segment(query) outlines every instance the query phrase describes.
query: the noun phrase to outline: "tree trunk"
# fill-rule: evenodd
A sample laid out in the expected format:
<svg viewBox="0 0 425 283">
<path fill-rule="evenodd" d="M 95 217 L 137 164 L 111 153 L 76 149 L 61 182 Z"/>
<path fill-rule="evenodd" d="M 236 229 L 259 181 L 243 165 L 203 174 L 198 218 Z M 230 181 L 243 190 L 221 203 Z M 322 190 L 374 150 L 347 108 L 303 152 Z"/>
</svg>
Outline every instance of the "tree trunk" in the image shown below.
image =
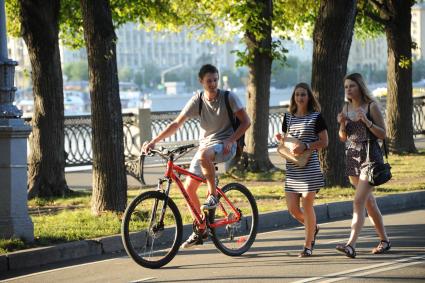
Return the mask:
<svg viewBox="0 0 425 283">
<path fill-rule="evenodd" d="M 319 14 L 316 20 L 313 37 L 314 44 L 313 49 L 312 88 L 314 95 L 318 98 L 322 108 L 322 114 L 328 127 L 329 145 L 326 149 L 321 150 L 319 155 L 327 186 L 346 185 L 347 181 L 344 170 L 345 164 L 344 144 L 338 140 L 338 124 L 336 120 L 337 114 L 341 111 L 344 101 L 344 95 L 343 78 L 346 73 L 348 56 L 352 40 L 356 9 L 356 1 L 323 0 L 320 7 Z"/>
<path fill-rule="evenodd" d="M 249 30 L 245 34 L 245 40 L 250 53 L 254 59 L 248 64 L 249 74 L 247 89 L 247 112 L 251 120 L 251 126 L 246 133 L 246 154 L 244 157 L 244 164 L 247 164 L 247 170 L 253 172 L 267 172 L 274 167 L 269 158 L 268 149 L 269 109 L 270 87 L 271 68 L 272 64 L 271 49 L 272 38 L 271 35 L 272 26 L 271 21 L 273 11 L 272 0 L 256 0 L 257 4 L 262 6 L 262 16 L 270 24 L 263 24 L 261 28 L 261 34 L 265 36 L 259 41 Z"/>
<path fill-rule="evenodd" d="M 389 1 L 388 5 L 393 14 L 390 20 L 385 26 L 388 49 L 388 57 L 387 88 L 388 90 L 386 108 L 387 136 L 390 142 L 390 151 L 399 153 L 406 152 L 416 152 L 413 135 L 413 123 L 412 118 L 413 108 L 412 85 L 412 55 L 411 50 L 412 46 L 411 31 L 411 1 L 397 1 Z"/>
<path fill-rule="evenodd" d="M 69 192 L 64 173 L 65 162 L 64 145 L 64 119 L 63 86 L 58 37 L 60 0 L 38 1 L 20 0 L 20 20 L 22 27 L 22 35 L 27 45 L 31 63 L 34 101 L 34 112 L 31 122 L 32 132 L 29 138 L 30 149 L 28 177 L 28 198 L 39 197 L 62 196 Z"/>
<path fill-rule="evenodd" d="M 124 211 L 126 204 L 126 195 L 127 183 L 124 162 L 123 127 L 116 58 L 116 37 L 113 25 L 109 1 L 105 0 L 80 0 L 83 16 L 84 34 L 88 57 L 92 121 L 93 137 L 92 141 L 93 153 L 93 179 L 92 212 L 98 214 L 104 211 L 113 211 L 120 212 Z"/>
</svg>

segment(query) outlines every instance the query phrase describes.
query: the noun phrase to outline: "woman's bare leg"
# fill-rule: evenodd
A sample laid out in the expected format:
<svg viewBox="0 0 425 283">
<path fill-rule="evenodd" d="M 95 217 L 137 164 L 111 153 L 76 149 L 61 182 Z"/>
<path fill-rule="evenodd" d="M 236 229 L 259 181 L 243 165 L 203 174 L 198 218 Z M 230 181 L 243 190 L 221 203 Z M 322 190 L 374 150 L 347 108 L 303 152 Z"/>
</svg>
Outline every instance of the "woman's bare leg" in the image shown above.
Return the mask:
<svg viewBox="0 0 425 283">
<path fill-rule="evenodd" d="M 357 240 L 362 229 L 364 224 L 365 216 L 365 208 L 367 200 L 368 200 L 372 190 L 372 188 L 366 180 L 358 179 L 354 200 L 353 203 L 353 217 L 351 227 L 351 232 L 349 240 L 347 244 L 355 248 Z M 350 175 L 350 182 L 352 178 Z"/>
<path fill-rule="evenodd" d="M 304 214 L 305 238 L 305 241 L 304 246 L 310 249 L 311 249 L 312 242 L 314 238 L 314 234 L 316 229 L 316 217 L 313 205 L 315 198 L 316 192 L 307 192 L 309 193 L 304 193 L 302 197 L 302 201 Z"/>
<path fill-rule="evenodd" d="M 301 195 L 298 193 L 287 192 L 285 191 L 286 202 L 287 204 L 288 210 L 293 217 L 299 222 L 304 225 L 304 215 L 303 211 L 300 207 L 300 201 Z"/>
<path fill-rule="evenodd" d="M 366 204 L 366 209 L 368 213 L 369 218 L 372 224 L 373 224 L 380 239 L 381 240 L 388 241 L 388 237 L 385 229 L 382 215 L 376 202 L 376 200 L 373 194 L 371 193 L 368 198 Z"/>
</svg>

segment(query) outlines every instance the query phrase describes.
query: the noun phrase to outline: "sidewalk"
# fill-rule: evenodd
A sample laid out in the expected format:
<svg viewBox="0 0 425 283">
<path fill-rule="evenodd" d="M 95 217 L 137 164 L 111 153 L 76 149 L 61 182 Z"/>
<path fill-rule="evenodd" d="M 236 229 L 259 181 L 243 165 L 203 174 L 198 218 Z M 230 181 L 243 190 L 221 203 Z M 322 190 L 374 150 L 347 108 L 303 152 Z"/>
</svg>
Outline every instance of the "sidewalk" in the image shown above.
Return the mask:
<svg viewBox="0 0 425 283">
<path fill-rule="evenodd" d="M 114 235 L 95 239 L 78 241 L 47 247 L 30 249 L 14 252 L 4 255 L 0 255 L 0 273 L 11 271 L 21 270 L 33 267 L 41 267 L 50 264 L 64 262 L 82 258 L 122 252 L 124 250 L 120 235 Z M 389 195 L 377 198 L 377 202 L 383 214 L 395 213 L 404 211 L 420 209 L 425 207 L 425 191 L 419 191 L 417 192 Z M 339 202 L 319 205 L 314 206 L 318 223 L 321 223 L 344 219 L 349 219 L 352 215 L 352 201 Z M 299 226 L 299 223 L 294 220 L 287 210 L 260 214 L 258 232 L 262 232 Z M 187 238 L 192 231 L 192 224 L 186 224 L 183 230 L 183 238 Z M 347 234 L 350 228 L 346 226 Z"/>
<path fill-rule="evenodd" d="M 14 252 L 4 255 L 0 255 L 0 273 L 15 270 L 21 270 L 27 268 L 44 266 L 48 264 L 57 263 L 87 257 L 124 251 L 120 235 L 113 235 L 89 240 L 77 241 L 53 246 L 30 249 Z M 377 202 L 383 214 L 393 213 L 403 211 L 419 209 L 425 207 L 425 191 L 417 191 L 417 192 L 389 195 L 377 198 Z M 317 205 L 315 207 L 316 214 L 318 223 L 350 218 L 352 215 L 352 201 L 339 202 Z M 282 229 L 299 225 L 290 215 L 286 210 L 261 214 L 259 221 L 258 232 Z M 82 172 L 68 172 L 66 175 L 68 184 L 72 189 L 77 188 L 86 190 L 91 188 L 91 171 L 84 171 Z M 149 178 L 145 177 L 148 184 L 155 183 L 157 178 L 162 174 L 164 168 L 160 167 L 158 168 L 152 168 L 150 174 L 155 176 Z M 271 161 L 278 167 L 282 168 L 284 164 L 282 160 L 275 152 L 271 152 Z M 417 148 L 425 148 L 425 136 L 415 140 Z M 192 231 L 192 224 L 184 225 L 184 233 L 183 237 L 186 238 Z M 138 182 L 129 176 L 129 186 L 141 186 Z M 219 172 L 223 172 L 223 167 L 219 168 Z"/>
</svg>

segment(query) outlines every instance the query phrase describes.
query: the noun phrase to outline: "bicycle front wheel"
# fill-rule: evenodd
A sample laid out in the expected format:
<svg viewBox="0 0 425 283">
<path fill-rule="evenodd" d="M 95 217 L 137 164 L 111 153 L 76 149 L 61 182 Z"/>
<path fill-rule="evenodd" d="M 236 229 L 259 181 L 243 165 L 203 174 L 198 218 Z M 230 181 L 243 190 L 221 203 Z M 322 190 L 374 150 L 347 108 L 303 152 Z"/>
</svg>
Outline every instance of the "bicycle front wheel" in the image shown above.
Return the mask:
<svg viewBox="0 0 425 283">
<path fill-rule="evenodd" d="M 123 244 L 127 253 L 135 262 L 144 267 L 151 268 L 158 268 L 163 266 L 172 260 L 178 251 L 182 238 L 182 219 L 177 207 L 172 199 L 168 198 L 163 218 L 161 215 L 166 197 L 163 193 L 155 191 L 150 191 L 137 196 L 128 206 L 124 214 L 121 231 Z"/>
<path fill-rule="evenodd" d="M 229 224 L 225 224 L 211 229 L 212 235 L 212 240 L 217 249 L 223 253 L 230 256 L 238 256 L 248 251 L 256 238 L 258 223 L 258 211 L 255 199 L 248 189 L 243 185 L 236 183 L 232 183 L 223 187 L 222 190 L 233 206 L 241 213 L 241 217 L 239 221 Z M 235 213 L 227 201 L 220 195 L 218 195 L 219 205 L 215 210 L 210 212 L 209 219 L 210 223 L 216 222 L 229 219 L 236 217 Z"/>
</svg>

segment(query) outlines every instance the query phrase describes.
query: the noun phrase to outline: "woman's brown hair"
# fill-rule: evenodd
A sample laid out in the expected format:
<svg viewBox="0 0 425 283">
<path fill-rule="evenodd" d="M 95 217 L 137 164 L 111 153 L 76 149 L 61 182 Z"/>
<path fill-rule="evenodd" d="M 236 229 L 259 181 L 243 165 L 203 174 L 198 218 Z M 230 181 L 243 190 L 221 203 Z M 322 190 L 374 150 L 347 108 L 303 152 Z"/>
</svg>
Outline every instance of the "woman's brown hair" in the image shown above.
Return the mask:
<svg viewBox="0 0 425 283">
<path fill-rule="evenodd" d="M 344 78 L 344 83 L 346 80 L 350 80 L 355 82 L 358 86 L 362 96 L 362 100 L 367 103 L 374 101 L 375 103 L 375 101 L 372 97 L 368 88 L 367 87 L 365 82 L 361 74 L 357 73 L 351 73 L 353 74 L 346 75 Z M 350 102 L 351 104 L 351 99 L 348 99 Z"/>
<path fill-rule="evenodd" d="M 295 102 L 295 93 L 296 89 L 301 88 L 305 89 L 307 91 L 308 97 L 308 104 L 307 108 L 309 112 L 320 112 L 321 108 L 319 103 L 313 94 L 311 89 L 309 85 L 306 83 L 302 82 L 297 84 L 294 88 L 290 101 L 289 111 L 291 114 L 295 114 L 297 110 L 297 106 Z"/>
</svg>

